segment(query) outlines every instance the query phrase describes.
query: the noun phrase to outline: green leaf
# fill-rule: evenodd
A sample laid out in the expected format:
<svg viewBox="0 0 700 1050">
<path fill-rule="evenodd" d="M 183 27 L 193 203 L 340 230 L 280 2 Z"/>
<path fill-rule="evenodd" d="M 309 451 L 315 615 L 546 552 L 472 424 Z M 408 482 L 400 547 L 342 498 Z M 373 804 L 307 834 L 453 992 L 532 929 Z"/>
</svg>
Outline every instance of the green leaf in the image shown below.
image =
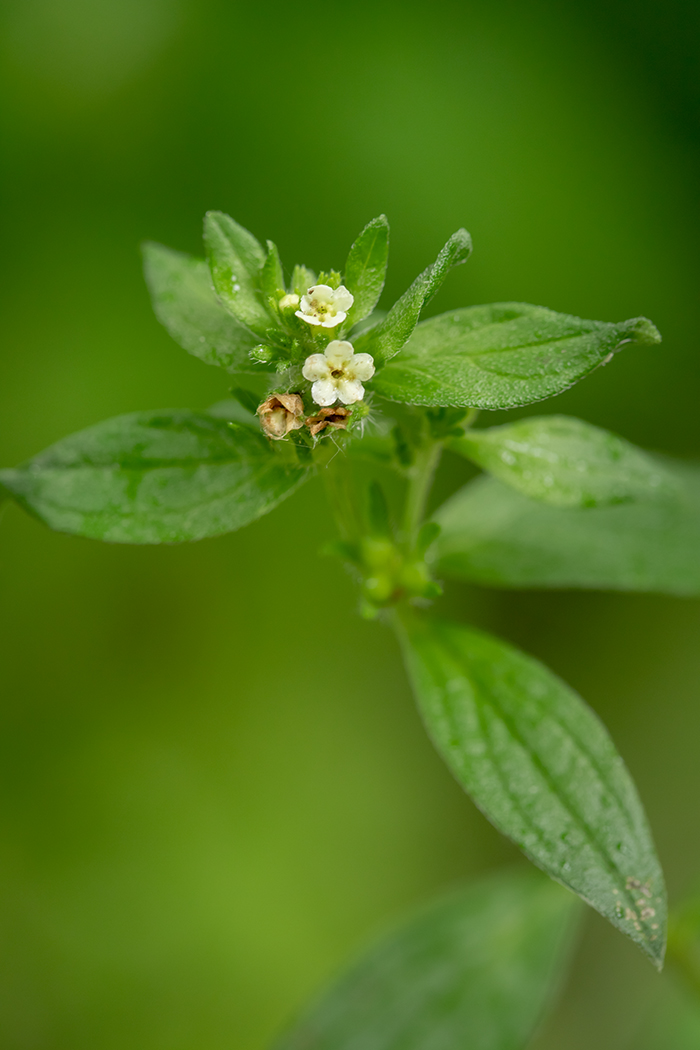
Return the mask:
<svg viewBox="0 0 700 1050">
<path fill-rule="evenodd" d="M 23 506 L 53 529 L 111 542 L 149 544 L 189 541 L 233 531 L 272 509 L 304 480 L 308 471 L 286 458 L 290 450 L 273 448 L 256 428 L 184 410 L 134 413 L 107 420 L 58 442 L 18 469 L 0 470 L 0 480 Z"/>
<path fill-rule="evenodd" d="M 302 265 L 296 264 L 293 270 L 291 285 L 292 291 L 301 297 L 316 283 L 316 276 L 313 271 Z"/>
<path fill-rule="evenodd" d="M 483 1050 L 522 1050 L 552 999 L 568 960 L 576 899 L 532 872 L 511 872 L 461 888 L 427 906 L 361 956 L 277 1046 L 277 1050 Z"/>
<path fill-rule="evenodd" d="M 371 353 L 378 368 L 401 350 L 414 331 L 422 310 L 440 288 L 451 268 L 464 263 L 471 253 L 472 247 L 471 237 L 465 229 L 459 229 L 447 242 L 432 265 L 419 275 L 403 296 L 396 302 L 387 315 L 379 324 L 363 332 L 354 342 L 355 351 Z"/>
<path fill-rule="evenodd" d="M 266 254 L 254 236 L 228 216 L 220 212 L 207 212 L 204 222 L 204 239 L 215 291 L 225 305 L 237 320 L 255 332 L 264 333 L 270 327 L 272 319 L 263 304 L 260 288 L 261 271 L 266 259 Z"/>
<path fill-rule="evenodd" d="M 508 409 L 525 405 L 560 393 L 588 374 L 628 342 L 651 345 L 661 341 L 657 329 L 646 318 L 637 318 L 617 324 L 585 320 L 532 305 L 519 303 L 497 303 L 489 305 L 469 307 L 432 318 L 419 324 L 399 360 L 387 366 L 372 382 L 376 392 L 392 400 L 420 405 Z"/>
<path fill-rule="evenodd" d="M 499 479 L 529 497 L 560 507 L 592 507 L 671 495 L 677 486 L 675 477 L 664 470 L 660 462 L 613 434 L 577 419 L 563 416 L 531 417 L 494 428 L 466 431 L 463 436 L 448 441 L 447 447 L 467 457 Z"/>
<path fill-rule="evenodd" d="M 576 893 L 634 941 L 661 968 L 665 948 L 666 902 L 663 877 L 640 801 L 632 780 L 603 725 L 576 693 L 539 662 L 494 637 L 456 625 L 413 616 L 406 619 L 401 636 L 408 670 L 428 733 L 459 783 L 498 830 L 513 840 L 536 865 Z"/>
<path fill-rule="evenodd" d="M 267 241 L 268 253 L 261 272 L 261 287 L 264 297 L 277 299 L 285 294 L 285 287 L 283 271 L 278 249 L 272 241 Z"/>
<path fill-rule="evenodd" d="M 257 341 L 249 331 L 238 323 L 218 300 L 214 292 L 209 267 L 206 262 L 155 243 L 146 243 L 143 247 L 145 277 L 151 296 L 156 317 L 177 343 L 190 353 L 209 364 L 216 365 L 229 372 L 252 371 L 254 367 L 247 355 Z"/>
<path fill-rule="evenodd" d="M 678 480 L 677 492 L 669 499 L 581 510 L 550 507 L 526 498 L 492 478 L 477 478 L 452 497 L 434 516 L 443 529 L 434 549 L 436 572 L 491 586 L 523 588 L 577 588 L 651 592 L 700 596 L 700 468 L 664 460 L 664 465 Z"/>
<path fill-rule="evenodd" d="M 389 245 L 389 225 L 386 216 L 382 215 L 367 224 L 351 247 L 345 267 L 344 282 L 348 289 L 354 295 L 354 302 L 343 328 L 348 329 L 372 313 L 381 295 L 384 285 L 387 266 Z"/>
</svg>

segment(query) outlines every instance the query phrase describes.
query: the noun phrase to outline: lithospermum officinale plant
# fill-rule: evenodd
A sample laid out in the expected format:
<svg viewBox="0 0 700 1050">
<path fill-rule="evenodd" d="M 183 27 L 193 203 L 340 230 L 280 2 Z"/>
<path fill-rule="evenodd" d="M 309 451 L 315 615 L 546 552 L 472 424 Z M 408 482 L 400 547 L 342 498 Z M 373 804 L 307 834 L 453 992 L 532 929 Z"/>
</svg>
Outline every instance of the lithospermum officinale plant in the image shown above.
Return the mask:
<svg viewBox="0 0 700 1050">
<path fill-rule="evenodd" d="M 493 636 L 431 615 L 430 604 L 447 576 L 499 587 L 590 587 L 686 594 L 700 594 L 700 470 L 649 455 L 609 432 L 565 416 L 531 417 L 495 427 L 473 426 L 479 410 L 513 409 L 561 393 L 628 345 L 659 343 L 659 332 L 645 317 L 614 323 L 585 320 L 515 301 L 470 307 L 419 320 L 451 269 L 468 260 L 472 240 L 460 229 L 387 313 L 375 312 L 385 281 L 389 229 L 383 215 L 368 224 L 352 245 L 343 272 L 316 273 L 296 264 L 288 282 L 275 244 L 266 247 L 224 213 L 212 212 L 205 219 L 206 262 L 152 243 L 145 246 L 146 276 L 157 317 L 183 349 L 234 376 L 232 398 L 207 410 L 141 412 L 117 417 L 62 440 L 20 467 L 0 471 L 3 497 L 13 498 L 52 528 L 110 542 L 150 544 L 196 540 L 235 530 L 268 512 L 317 472 L 324 479 L 339 535 L 333 548 L 357 577 L 362 615 L 387 619 L 395 628 L 426 730 L 456 778 L 495 827 L 511 838 L 537 867 L 599 911 L 662 968 L 666 941 L 666 898 L 662 872 L 635 786 L 604 726 L 574 691 L 539 662 Z M 517 872 L 462 888 L 416 914 L 357 962 L 281 1042 L 286 1047 L 443 1050 L 468 1044 L 485 1050 L 524 1047 L 567 952 L 574 897 L 536 874 Z M 429 489 L 443 447 L 468 459 L 484 471 L 425 520 Z M 377 481 L 358 492 L 351 463 L 367 457 L 404 478 L 402 508 L 392 506 Z M 673 942 L 678 963 L 693 979 L 691 940 L 678 934 Z"/>
</svg>

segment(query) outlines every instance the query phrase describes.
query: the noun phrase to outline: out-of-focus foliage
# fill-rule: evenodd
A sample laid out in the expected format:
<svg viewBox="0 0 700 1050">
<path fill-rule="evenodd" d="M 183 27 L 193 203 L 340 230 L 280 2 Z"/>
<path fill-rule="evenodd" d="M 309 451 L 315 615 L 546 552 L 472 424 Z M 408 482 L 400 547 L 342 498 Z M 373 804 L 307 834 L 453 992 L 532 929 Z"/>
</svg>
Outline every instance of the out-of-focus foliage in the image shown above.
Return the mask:
<svg viewBox="0 0 700 1050">
<path fill-rule="evenodd" d="M 581 416 L 646 448 L 698 457 L 696 296 L 698 283 L 700 24 L 690 1 L 437 2 L 351 3 L 325 13 L 323 44 L 312 13 L 210 0 L 8 0 L 2 14 L 3 241 L 0 466 L 23 462 L 58 439 L 111 416 L 168 405 L 200 409 L 227 396 L 226 378 L 179 350 L 152 315 L 136 249 L 145 238 L 201 253 L 201 216 L 208 207 L 231 212 L 262 241 L 273 232 L 283 256 L 319 269 L 342 266 L 347 247 L 369 215 L 388 214 L 394 230 L 385 301 L 400 296 L 448 234 L 464 223 L 474 235 L 474 257 L 449 278 L 431 311 L 492 301 L 528 301 L 582 317 L 652 317 L 664 336 L 660 347 L 632 347 L 546 407 L 549 412 Z M 459 791 L 421 734 L 399 660 L 376 629 L 356 619 L 351 586 L 334 562 L 314 559 L 330 531 L 320 493 L 311 484 L 270 517 L 230 537 L 178 548 L 119 548 L 49 533 L 9 506 L 0 533 L 3 844 L 1 1050 L 46 1048 L 257 1050 L 374 928 L 456 877 L 487 868 L 512 855 Z M 700 609 L 690 600 L 643 596 L 486 594 L 464 590 L 453 610 L 546 660 L 599 710 L 640 786 L 674 896 L 700 867 L 696 825 Z M 570 991 L 536 1050 L 618 1050 L 636 1034 L 657 986 L 643 959 L 593 921 Z M 464 461 L 452 456 L 437 481 L 442 496 L 469 479 Z"/>
<path fill-rule="evenodd" d="M 279 1050 L 385 1050 L 388 1046 L 408 1050 L 450 1050 L 466 1040 L 477 1050 L 523 1050 L 553 996 L 570 955 L 576 899 L 530 871 L 514 871 L 490 876 L 482 882 L 463 886 L 419 909 L 356 960 L 278 1043 Z"/>
</svg>

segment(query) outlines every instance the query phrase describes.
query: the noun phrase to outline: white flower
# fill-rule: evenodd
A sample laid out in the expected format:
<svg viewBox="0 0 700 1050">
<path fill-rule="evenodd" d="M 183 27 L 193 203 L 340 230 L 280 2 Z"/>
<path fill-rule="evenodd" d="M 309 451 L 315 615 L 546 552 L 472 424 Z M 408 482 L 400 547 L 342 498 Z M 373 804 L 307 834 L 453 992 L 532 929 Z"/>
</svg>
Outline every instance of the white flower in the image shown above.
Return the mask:
<svg viewBox="0 0 700 1050">
<path fill-rule="evenodd" d="M 342 285 L 334 290 L 329 285 L 319 284 L 308 289 L 307 293 L 302 296 L 300 309 L 296 311 L 296 316 L 310 324 L 330 328 L 336 327 L 344 321 L 354 301 L 353 295 Z"/>
<path fill-rule="evenodd" d="M 372 356 L 366 353 L 355 354 L 352 344 L 346 341 L 335 340 L 329 343 L 324 353 L 310 355 L 305 361 L 302 371 L 303 377 L 313 383 L 311 394 L 315 403 L 322 406 L 332 406 L 338 399 L 347 405 L 362 400 L 364 393 L 363 381 L 367 381 L 373 376 L 375 369 Z"/>
<path fill-rule="evenodd" d="M 283 296 L 279 301 L 279 305 L 280 309 L 288 309 L 299 305 L 299 295 L 292 293 Z"/>
</svg>

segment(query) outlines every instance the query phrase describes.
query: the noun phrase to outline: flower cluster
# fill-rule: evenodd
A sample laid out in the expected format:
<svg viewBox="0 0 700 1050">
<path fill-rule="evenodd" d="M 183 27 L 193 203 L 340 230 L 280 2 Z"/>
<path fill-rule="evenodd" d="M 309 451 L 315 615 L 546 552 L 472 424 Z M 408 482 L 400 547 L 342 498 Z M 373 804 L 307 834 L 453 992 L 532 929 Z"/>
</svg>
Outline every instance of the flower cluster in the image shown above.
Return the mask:
<svg viewBox="0 0 700 1050">
<path fill-rule="evenodd" d="M 336 339 L 329 342 L 324 351 L 310 354 L 304 361 L 301 376 L 311 384 L 311 399 L 321 410 L 305 419 L 303 400 L 301 393 L 280 393 L 269 396 L 257 409 L 262 429 L 267 436 L 275 440 L 285 438 L 292 431 L 308 426 L 311 436 L 315 437 L 326 429 L 346 429 L 352 412 L 344 407 L 362 401 L 365 394 L 364 383 L 375 374 L 374 358 L 368 353 L 355 353 L 351 342 Z M 303 296 L 291 292 L 281 297 L 278 305 L 281 310 L 295 310 L 295 316 L 314 327 L 328 329 L 337 327 L 345 321 L 354 302 L 354 296 L 342 285 L 334 289 L 329 285 L 321 283 L 308 288 Z"/>
</svg>

